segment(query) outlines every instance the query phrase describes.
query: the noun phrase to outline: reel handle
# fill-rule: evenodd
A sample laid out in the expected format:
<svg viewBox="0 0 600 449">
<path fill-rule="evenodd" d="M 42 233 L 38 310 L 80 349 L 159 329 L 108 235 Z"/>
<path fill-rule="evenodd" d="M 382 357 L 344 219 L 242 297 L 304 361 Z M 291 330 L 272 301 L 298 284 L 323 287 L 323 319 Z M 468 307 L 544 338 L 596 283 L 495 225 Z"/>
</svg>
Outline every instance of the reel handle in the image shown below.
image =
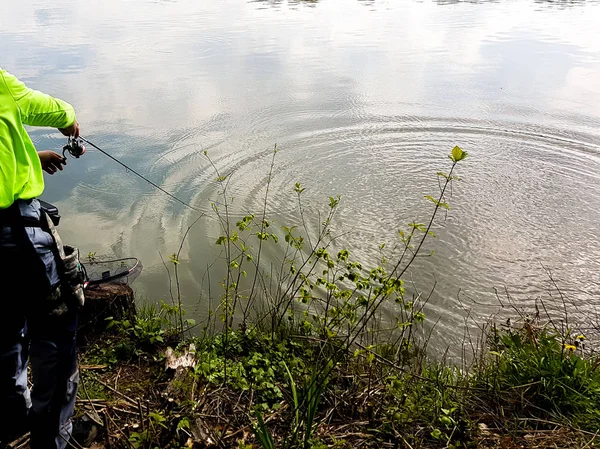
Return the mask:
<svg viewBox="0 0 600 449">
<path fill-rule="evenodd" d="M 73 158 L 79 158 L 85 152 L 85 148 L 81 140 L 78 138 L 69 137 L 67 144 L 63 148 L 63 156 L 66 160 L 66 155 L 67 151 Z"/>
</svg>

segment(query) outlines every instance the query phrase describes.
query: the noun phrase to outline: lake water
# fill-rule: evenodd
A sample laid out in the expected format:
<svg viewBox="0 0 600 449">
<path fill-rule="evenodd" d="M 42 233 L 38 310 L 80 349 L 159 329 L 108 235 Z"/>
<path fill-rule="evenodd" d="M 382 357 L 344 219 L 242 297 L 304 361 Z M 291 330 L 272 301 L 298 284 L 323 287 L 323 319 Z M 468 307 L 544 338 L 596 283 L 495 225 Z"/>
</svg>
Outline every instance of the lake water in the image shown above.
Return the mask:
<svg viewBox="0 0 600 449">
<path fill-rule="evenodd" d="M 546 297 L 548 308 L 563 308 L 541 265 L 551 270 L 576 314 L 593 315 L 600 301 L 600 3 L 593 1 L 442 1 L 380 0 L 262 1 L 24 0 L 3 3 L 0 14 L 0 64 L 33 87 L 66 99 L 76 107 L 83 135 L 193 206 L 208 211 L 217 191 L 214 173 L 203 153 L 206 148 L 221 173 L 230 173 L 235 212 L 259 211 L 274 144 L 278 149 L 267 212 L 281 226 L 298 218 L 293 183 L 303 183 L 307 211 L 325 210 L 329 195 L 343 196 L 334 231 L 358 259 L 376 263 L 378 244 L 393 241 L 396 228 L 410 221 L 427 219 L 428 204 L 423 195 L 438 193 L 436 171 L 448 169 L 447 153 L 458 144 L 471 155 L 458 171 L 464 180 L 454 185 L 450 214 L 436 225 L 435 256 L 420 260 L 411 275 L 416 288 L 426 291 L 437 284 L 428 309 L 429 318 L 439 321 L 434 332 L 447 342 L 462 339 L 467 308 L 478 322 L 500 309 L 493 290 L 508 288 L 519 305 L 531 311 L 536 297 Z M 176 251 L 183 232 L 197 214 L 173 201 L 99 153 L 91 150 L 83 159 L 69 161 L 68 171 L 47 179 L 46 199 L 61 207 L 63 239 L 97 255 L 138 256 L 146 267 L 135 285 L 141 297 L 160 299 L 168 296 L 168 282 L 161 259 Z M 207 306 L 199 303 L 200 289 L 206 287 L 205 268 L 216 258 L 217 223 L 206 219 L 192 228 L 180 263 L 186 307 L 200 317 Z M 48 129 L 31 133 L 39 149 L 61 148 L 65 139 Z"/>
</svg>

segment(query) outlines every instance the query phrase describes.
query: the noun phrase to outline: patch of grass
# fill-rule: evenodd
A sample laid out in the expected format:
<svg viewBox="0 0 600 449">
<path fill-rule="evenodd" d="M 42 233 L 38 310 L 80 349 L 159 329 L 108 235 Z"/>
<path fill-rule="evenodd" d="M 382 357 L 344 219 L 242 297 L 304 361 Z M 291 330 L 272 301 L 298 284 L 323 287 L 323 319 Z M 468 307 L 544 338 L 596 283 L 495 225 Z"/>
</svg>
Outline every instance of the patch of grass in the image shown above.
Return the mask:
<svg viewBox="0 0 600 449">
<path fill-rule="evenodd" d="M 489 404 L 509 415 L 535 419 L 565 422 L 584 430 L 595 431 L 600 428 L 600 374 L 597 357 L 583 352 L 584 336 L 570 337 L 570 332 L 560 332 L 548 325 L 542 326 L 539 322 L 527 320 L 521 327 L 500 330 L 494 327 L 489 337 L 490 343 L 490 351 L 488 355 L 475 371 L 473 382 L 477 387 L 483 389 Z"/>
<path fill-rule="evenodd" d="M 79 391 L 79 395 L 82 401 L 97 400 L 106 400 L 111 398 L 112 394 L 106 390 L 106 388 L 98 381 L 101 377 L 101 373 L 97 371 L 93 370 L 82 369 L 80 372 L 80 382 L 82 386 Z"/>
</svg>

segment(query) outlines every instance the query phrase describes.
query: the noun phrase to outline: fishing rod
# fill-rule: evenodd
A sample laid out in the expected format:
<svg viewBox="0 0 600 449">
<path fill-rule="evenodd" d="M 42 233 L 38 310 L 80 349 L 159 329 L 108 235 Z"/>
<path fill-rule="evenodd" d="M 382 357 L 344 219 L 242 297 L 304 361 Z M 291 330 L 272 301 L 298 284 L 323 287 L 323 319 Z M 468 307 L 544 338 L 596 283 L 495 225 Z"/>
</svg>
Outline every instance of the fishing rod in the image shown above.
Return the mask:
<svg viewBox="0 0 600 449">
<path fill-rule="evenodd" d="M 81 140 L 91 146 L 126 169 L 145 181 L 171 198 L 183 205 L 197 212 L 201 212 L 201 211 L 175 196 L 175 195 L 167 191 L 149 179 L 139 173 L 118 159 L 96 145 L 82 136 L 77 137 L 79 138 L 69 137 L 68 142 L 63 148 L 63 156 L 66 160 L 66 153 L 68 152 L 73 158 L 79 158 L 85 151 L 85 147 L 81 144 Z"/>
</svg>

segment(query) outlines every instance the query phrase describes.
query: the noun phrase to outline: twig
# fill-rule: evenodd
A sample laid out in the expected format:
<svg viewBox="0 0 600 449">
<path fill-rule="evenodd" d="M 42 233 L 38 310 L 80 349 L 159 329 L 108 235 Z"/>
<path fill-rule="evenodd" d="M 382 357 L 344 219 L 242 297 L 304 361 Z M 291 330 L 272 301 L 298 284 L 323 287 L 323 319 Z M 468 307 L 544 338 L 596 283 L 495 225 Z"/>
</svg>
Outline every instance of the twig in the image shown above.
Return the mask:
<svg viewBox="0 0 600 449">
<path fill-rule="evenodd" d="M 117 387 L 118 383 L 118 379 L 119 379 L 122 368 L 123 367 L 119 367 L 119 369 L 116 375 L 114 383 L 115 386 L 114 387 L 115 389 L 119 388 Z"/>
<path fill-rule="evenodd" d="M 101 370 L 107 368 L 107 365 L 79 365 L 79 370 Z"/>
<path fill-rule="evenodd" d="M 173 305 L 175 305 L 175 301 L 172 288 L 172 280 L 171 273 L 166 263 L 163 258 L 161 252 L 160 254 L 160 250 L 158 253 L 167 273 L 169 281 L 169 294 Z"/>
<path fill-rule="evenodd" d="M 544 424 L 553 425 L 559 427 L 564 427 L 576 432 L 580 432 L 587 435 L 598 436 L 598 431 L 594 433 L 577 428 L 569 424 L 555 422 L 543 419 L 535 418 L 531 418 L 525 417 L 523 418 L 515 418 L 519 421 L 523 421 L 525 422 L 529 421 L 536 422 Z"/>
<path fill-rule="evenodd" d="M 142 431 L 145 431 L 145 426 L 144 415 L 142 405 L 140 398 L 139 397 L 137 402 L 138 404 L 138 408 L 140 419 L 140 420 Z"/>
<path fill-rule="evenodd" d="M 395 428 L 394 431 L 397 437 L 401 437 L 400 438 L 407 447 L 409 449 L 413 449 L 413 448 L 403 436 L 403 435 L 399 433 Z"/>
<path fill-rule="evenodd" d="M 139 411 L 133 411 L 120 408 L 113 406 L 111 406 L 111 409 L 118 412 L 136 416 L 139 416 Z"/>
<path fill-rule="evenodd" d="M 97 381 L 102 385 L 107 388 L 114 393 L 118 394 L 120 396 L 128 401 L 135 407 L 137 407 L 137 402 L 121 392 L 115 389 L 109 385 L 102 381 L 98 379 Z"/>
<path fill-rule="evenodd" d="M 81 398 L 77 398 L 76 401 L 78 403 L 96 403 L 103 404 L 107 402 L 107 400 L 105 399 L 95 399 L 85 398 L 87 399 Z"/>
<path fill-rule="evenodd" d="M 27 434 L 23 435 L 17 439 L 8 444 L 7 449 L 17 449 L 22 447 L 23 445 L 28 443 L 30 438 L 30 433 L 25 433 Z"/>
<path fill-rule="evenodd" d="M 108 412 L 104 414 L 107 418 L 115 427 L 122 436 L 123 438 L 132 449 L 136 449 L 129 439 L 118 425 L 117 425 Z"/>
<path fill-rule="evenodd" d="M 179 277 L 178 270 L 178 263 L 174 263 L 174 269 L 177 292 L 177 297 L 179 312 L 179 318 L 180 334 L 183 338 L 184 329 L 183 312 L 182 308 L 181 295 L 181 290 Z M 204 215 L 200 215 L 186 230 L 181 240 L 180 246 L 176 256 L 176 260 L 179 261 L 181 252 L 183 248 L 187 236 L 192 228 Z"/>
<path fill-rule="evenodd" d="M 600 430 L 598 431 L 596 431 L 596 432 L 592 437 L 581 449 L 584 449 L 591 445 L 595 440 L 597 437 Z"/>
</svg>

